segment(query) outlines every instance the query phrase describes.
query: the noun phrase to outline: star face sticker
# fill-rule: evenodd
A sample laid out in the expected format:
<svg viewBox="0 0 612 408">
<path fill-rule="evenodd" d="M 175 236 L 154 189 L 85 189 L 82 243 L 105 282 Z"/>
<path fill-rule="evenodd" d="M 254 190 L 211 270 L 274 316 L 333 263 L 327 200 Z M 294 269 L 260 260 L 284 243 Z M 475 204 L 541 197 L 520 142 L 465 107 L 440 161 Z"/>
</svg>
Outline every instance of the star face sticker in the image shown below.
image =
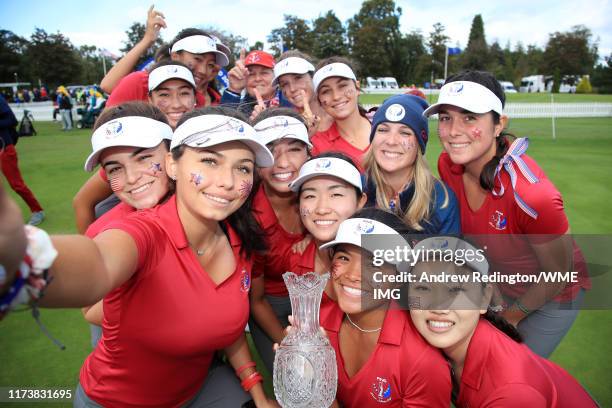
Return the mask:
<svg viewBox="0 0 612 408">
<path fill-rule="evenodd" d="M 203 180 L 203 176 L 199 173 L 191 173 L 190 178 L 190 182 L 192 182 L 195 186 L 199 186 L 202 182 Z"/>
</svg>

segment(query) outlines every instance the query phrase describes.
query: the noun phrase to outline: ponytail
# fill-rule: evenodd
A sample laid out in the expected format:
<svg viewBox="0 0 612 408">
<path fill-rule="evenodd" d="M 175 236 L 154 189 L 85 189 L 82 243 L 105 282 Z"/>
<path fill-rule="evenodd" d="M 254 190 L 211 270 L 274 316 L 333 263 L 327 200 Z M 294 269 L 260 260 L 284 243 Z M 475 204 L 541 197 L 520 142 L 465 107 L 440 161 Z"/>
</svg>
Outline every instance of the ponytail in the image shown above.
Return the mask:
<svg viewBox="0 0 612 408">
<path fill-rule="evenodd" d="M 486 314 L 483 317 L 499 330 L 505 334 L 513 340 L 519 343 L 523 343 L 523 338 L 515 327 L 506 321 L 500 314 L 496 313 L 491 310 L 487 310 Z"/>
<path fill-rule="evenodd" d="M 504 156 L 508 150 L 511 143 L 510 139 L 516 139 L 516 137 L 512 134 L 502 130 L 499 136 L 495 138 L 496 148 L 495 156 L 488 162 L 484 166 L 480 175 L 480 184 L 483 189 L 487 191 L 492 191 L 495 183 L 495 171 L 500 161 Z M 496 125 L 500 122 L 500 115 L 495 112 L 491 112 L 493 115 L 493 120 Z"/>
</svg>

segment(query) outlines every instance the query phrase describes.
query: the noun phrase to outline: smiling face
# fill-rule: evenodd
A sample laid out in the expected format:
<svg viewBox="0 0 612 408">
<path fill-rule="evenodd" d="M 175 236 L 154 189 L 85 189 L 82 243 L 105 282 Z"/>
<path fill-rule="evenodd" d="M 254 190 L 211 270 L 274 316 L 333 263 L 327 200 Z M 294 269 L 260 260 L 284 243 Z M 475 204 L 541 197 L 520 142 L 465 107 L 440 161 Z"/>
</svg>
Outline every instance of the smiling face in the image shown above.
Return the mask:
<svg viewBox="0 0 612 408">
<path fill-rule="evenodd" d="M 355 191 L 355 187 L 339 178 L 331 176 L 318 176 L 307 181 L 302 185 L 299 196 L 300 211 L 302 222 L 307 230 L 317 240 L 322 243 L 330 241 L 334 238 L 341 222 L 347 219 L 365 204 L 366 198 L 365 193 L 358 198 Z"/>
<path fill-rule="evenodd" d="M 412 169 L 415 163 L 419 148 L 416 136 L 410 127 L 400 123 L 382 122 L 376 129 L 371 145 L 376 163 L 384 173 L 388 173 L 405 172 L 412 173 Z"/>
<path fill-rule="evenodd" d="M 174 129 L 182 116 L 186 113 L 194 109 L 196 101 L 195 98 L 195 92 L 192 86 L 188 83 L 179 79 L 166 80 L 150 93 L 149 98 L 150 103 L 160 109 L 166 116 L 170 126 Z"/>
<path fill-rule="evenodd" d="M 209 82 L 213 80 L 219 71 L 219 67 L 216 63 L 216 57 L 215 53 L 195 54 L 185 51 L 172 53 L 172 59 L 179 61 L 186 65 L 192 71 L 196 85 L 196 88 L 203 90 L 207 88 Z"/>
<path fill-rule="evenodd" d="M 134 208 L 139 209 L 150 208 L 158 204 L 161 199 L 169 192 L 170 183 L 165 171 L 164 164 L 167 149 L 164 142 L 155 147 L 146 149 L 142 148 L 122 146 L 107 148 L 100 154 L 100 162 L 106 174 L 112 189 L 120 200 Z"/>
<path fill-rule="evenodd" d="M 264 100 L 268 100 L 274 98 L 275 88 L 272 84 L 274 77 L 274 73 L 273 69 L 258 65 L 249 65 L 248 67 L 249 73 L 247 77 L 247 91 L 251 96 L 255 97 L 255 89 L 257 89 Z"/>
<path fill-rule="evenodd" d="M 433 346 L 442 349 L 447 354 L 452 354 L 457 350 L 467 351 L 467 346 L 482 314 L 486 313 L 491 295 L 491 287 L 483 287 L 481 283 L 432 283 L 416 282 L 410 284 L 409 290 L 410 312 L 414 325 L 422 336 Z M 419 280 L 423 273 L 436 275 L 444 272 L 448 273 L 465 274 L 469 271 L 464 267 L 458 267 L 452 263 L 442 262 L 429 262 L 425 263 L 417 263 L 412 272 Z"/>
<path fill-rule="evenodd" d="M 319 86 L 317 95 L 321 105 L 328 114 L 336 120 L 345 119 L 358 110 L 358 90 L 354 80 L 342 77 L 331 77 L 324 80 Z"/>
<path fill-rule="evenodd" d="M 337 297 L 337 301 L 338 305 L 343 312 L 350 314 L 355 314 L 388 303 L 384 300 L 374 300 L 374 289 L 379 288 L 384 289 L 390 285 L 387 283 L 383 284 L 373 281 L 374 273 L 380 271 L 384 275 L 394 275 L 395 271 L 394 267 L 388 264 L 377 267 L 373 265 L 373 261 L 372 254 L 364 250 L 357 246 L 349 244 L 340 244 L 335 248 L 332 260 L 332 275 L 334 291 Z"/>
<path fill-rule="evenodd" d="M 466 166 L 473 166 L 480 169 L 495 155 L 496 148 L 495 139 L 504 128 L 507 122 L 507 117 L 501 116 L 500 123 L 495 124 L 493 120 L 493 114 L 490 112 L 482 114 L 471 113 L 461 108 L 449 105 L 443 105 L 439 111 L 438 132 L 443 147 L 454 163 Z"/>
<path fill-rule="evenodd" d="M 298 177 L 300 168 L 308 158 L 307 146 L 301 141 L 296 139 L 284 138 L 269 144 L 268 146 L 274 157 L 274 165 L 271 167 L 258 169 L 264 183 L 270 188 L 279 193 L 290 193 L 289 184 Z"/>
<path fill-rule="evenodd" d="M 189 214 L 190 218 L 219 221 L 223 220 L 236 211 L 247 200 L 252 188 L 255 163 L 254 154 L 245 144 L 234 141 L 200 149 L 186 147 L 184 153 L 178 160 L 174 160 L 171 155 L 167 155 L 169 174 L 176 178 L 177 207 L 179 208 L 179 215 Z"/>
<path fill-rule="evenodd" d="M 314 94 L 312 77 L 308 73 L 302 74 L 294 74 L 286 74 L 279 77 L 278 82 L 280 88 L 287 100 L 296 108 L 301 111 L 304 109 L 304 105 L 312 99 Z"/>
</svg>

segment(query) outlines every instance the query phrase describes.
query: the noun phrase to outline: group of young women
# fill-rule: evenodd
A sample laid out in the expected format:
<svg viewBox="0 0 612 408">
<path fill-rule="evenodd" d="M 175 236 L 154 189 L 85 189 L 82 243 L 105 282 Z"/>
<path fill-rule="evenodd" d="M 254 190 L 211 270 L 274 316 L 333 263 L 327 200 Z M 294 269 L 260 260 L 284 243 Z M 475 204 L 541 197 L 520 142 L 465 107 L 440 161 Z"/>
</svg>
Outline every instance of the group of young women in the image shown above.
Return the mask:
<svg viewBox="0 0 612 408">
<path fill-rule="evenodd" d="M 229 61 L 227 48 L 206 32 L 187 28 L 169 46 L 170 53 L 148 72 L 128 74 L 130 66 L 111 71 L 113 90 L 106 109 L 96 123 L 86 169 L 102 168 L 80 190 L 74 201 L 80 236 L 54 236 L 46 258 L 51 280 L 39 305 L 49 307 L 84 307 L 87 320 L 102 327 L 101 338 L 81 369 L 74 406 L 269 406 L 277 404 L 266 397 L 243 331 L 248 321 L 255 345 L 270 373 L 274 362 L 273 343 L 281 343 L 292 311 L 281 273 L 333 273 L 322 299 L 321 321 L 336 352 L 338 371 L 337 405 L 346 407 L 397 406 L 459 406 L 593 406 L 597 403 L 565 371 L 532 352 L 547 357 L 570 328 L 589 282 L 580 252 L 567 235 L 569 227 L 559 192 L 532 159 L 525 155 L 527 139 L 513 140 L 505 134 L 504 92 L 491 73 L 467 72 L 448 78 L 433 106 L 417 95 L 397 95 L 386 100 L 369 121 L 358 104 L 359 84 L 350 62 L 337 56 L 322 61 L 316 66 L 298 51 L 286 52 L 276 63 L 261 51 L 241 57 L 232 69 L 229 94 L 221 97 L 214 86 L 215 73 Z M 450 246 L 473 245 L 449 235 L 488 234 L 476 244 L 491 246 L 486 262 L 469 266 L 485 274 L 493 271 L 580 270 L 581 282 L 565 286 L 497 287 L 473 284 L 436 287 L 413 283 L 405 291 L 421 302 L 408 313 L 389 300 L 364 302 L 378 285 L 371 277 L 373 249 L 363 243 L 362 234 L 386 234 L 408 247 L 427 248 L 440 244 L 438 235 Z M 424 155 L 429 139 L 428 116 L 438 114 L 438 131 L 443 150 L 438 163 L 441 181 L 434 177 Z M 414 271 L 470 273 L 443 263 L 415 264 Z M 112 193 L 120 203 L 96 220 L 95 205 Z M 427 301 L 443 297 L 472 302 L 466 310 Z M 247 98 L 258 100 L 250 120 L 239 110 Z M 501 315 L 488 310 L 493 297 L 509 303 Z M 163 15 L 151 9 L 148 22 L 158 29 L 164 26 Z M 377 269 L 388 275 L 401 271 L 400 264 L 387 263 Z M 547 234 L 545 238 L 513 241 L 514 234 Z M 231 97 L 232 106 L 210 106 Z M 293 107 L 277 108 L 281 99 Z"/>
</svg>

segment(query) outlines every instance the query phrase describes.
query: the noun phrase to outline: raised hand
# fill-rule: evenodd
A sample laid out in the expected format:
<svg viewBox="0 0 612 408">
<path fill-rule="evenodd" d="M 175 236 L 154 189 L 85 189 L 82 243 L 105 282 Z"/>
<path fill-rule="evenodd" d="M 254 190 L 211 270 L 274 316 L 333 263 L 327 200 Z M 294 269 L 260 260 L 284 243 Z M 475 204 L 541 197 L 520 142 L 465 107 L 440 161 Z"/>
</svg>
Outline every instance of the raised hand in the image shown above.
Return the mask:
<svg viewBox="0 0 612 408">
<path fill-rule="evenodd" d="M 257 102 L 250 117 L 251 122 L 252 121 L 262 112 L 266 109 L 265 103 L 259 91 L 255 88 L 254 91 Z"/>
<path fill-rule="evenodd" d="M 244 48 L 240 52 L 240 58 L 236 62 L 234 67 L 229 71 L 228 75 L 229 85 L 228 89 L 232 92 L 237 93 L 241 93 L 246 86 L 247 79 L 249 72 L 245 65 L 245 56 L 246 52 Z"/>
<path fill-rule="evenodd" d="M 164 14 L 154 9 L 154 5 L 151 5 L 147 13 L 147 19 L 145 32 L 144 37 L 146 40 L 152 44 L 156 41 L 159 36 L 160 30 L 167 27 Z"/>
<path fill-rule="evenodd" d="M 313 114 L 310 108 L 309 102 L 307 99 L 306 92 L 303 90 L 301 90 L 302 97 L 304 102 L 304 109 L 301 115 L 304 117 L 310 135 L 316 133 L 318 126 L 320 122 L 320 118 L 316 115 Z"/>
</svg>

